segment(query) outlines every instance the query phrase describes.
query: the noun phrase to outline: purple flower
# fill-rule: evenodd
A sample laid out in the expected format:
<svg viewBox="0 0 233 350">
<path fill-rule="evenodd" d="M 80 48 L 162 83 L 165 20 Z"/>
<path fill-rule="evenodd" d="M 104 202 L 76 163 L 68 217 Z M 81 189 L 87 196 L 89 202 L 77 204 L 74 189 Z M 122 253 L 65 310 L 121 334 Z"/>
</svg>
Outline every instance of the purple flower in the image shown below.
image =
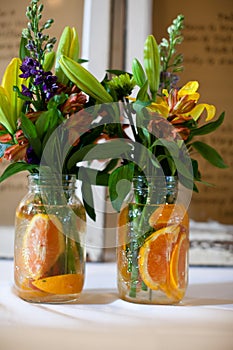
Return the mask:
<svg viewBox="0 0 233 350">
<path fill-rule="evenodd" d="M 21 66 L 20 68 L 23 73 L 23 74 L 20 75 L 21 78 L 27 78 L 37 76 L 35 75 L 40 74 L 40 72 L 43 72 L 42 66 L 40 64 L 37 60 L 30 57 L 26 57 L 23 61 Z"/>
<path fill-rule="evenodd" d="M 170 87 L 169 88 L 169 91 L 172 88 L 176 88 L 177 84 L 179 80 L 179 78 L 176 74 L 168 72 L 164 72 L 163 70 L 160 75 L 160 87 L 161 89 Z"/>
<path fill-rule="evenodd" d="M 23 61 L 23 62 L 20 68 L 23 73 L 19 77 L 26 78 L 31 78 L 31 84 L 40 88 L 42 93 L 47 101 L 56 94 L 56 93 L 58 89 L 57 81 L 57 77 L 53 76 L 51 72 L 45 72 L 42 67 L 40 63 L 35 59 L 30 57 L 26 57 Z M 26 86 L 22 85 L 22 94 L 32 99 L 33 95 L 33 92 L 29 89 L 31 88 L 26 88 Z"/>
<path fill-rule="evenodd" d="M 52 75 L 50 72 L 46 72 L 44 75 L 44 79 L 42 87 L 43 91 L 45 94 L 47 99 L 49 99 L 54 96 L 58 88 L 57 81 L 57 77 Z"/>
<path fill-rule="evenodd" d="M 30 145 L 27 149 L 26 153 L 27 163 L 32 164 L 38 164 L 38 165 L 40 164 L 40 160 L 39 159 L 36 155 L 32 147 Z"/>
<path fill-rule="evenodd" d="M 31 100 L 33 98 L 33 94 L 32 93 L 26 86 L 22 84 L 22 94 L 25 96 L 30 98 Z"/>
<path fill-rule="evenodd" d="M 38 73 L 35 77 L 34 81 L 34 85 L 37 86 L 43 84 L 44 80 L 44 77 L 42 73 L 41 75 L 39 71 Z"/>
</svg>

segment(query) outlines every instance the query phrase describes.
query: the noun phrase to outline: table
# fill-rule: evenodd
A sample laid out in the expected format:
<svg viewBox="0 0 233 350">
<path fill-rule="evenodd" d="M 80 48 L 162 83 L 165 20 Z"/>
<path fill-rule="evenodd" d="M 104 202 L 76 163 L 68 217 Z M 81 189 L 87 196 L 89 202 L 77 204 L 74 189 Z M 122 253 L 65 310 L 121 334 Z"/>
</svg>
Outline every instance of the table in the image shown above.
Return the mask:
<svg viewBox="0 0 233 350">
<path fill-rule="evenodd" d="M 15 295 L 12 288 L 13 282 L 13 259 L 1 259 L 0 264 L 0 350 L 45 350 L 49 349 L 56 350 L 87 350 L 91 349 L 110 350 L 120 349 L 135 350 L 168 350 L 173 349 L 190 350 L 233 350 L 233 267 L 190 267 L 190 280 L 187 293 L 181 305 L 177 306 L 153 305 L 142 305 L 126 302 L 118 298 L 116 282 L 116 263 L 87 263 L 86 270 L 86 280 L 81 299 L 78 303 L 57 305 L 28 303 L 22 300 Z"/>
</svg>

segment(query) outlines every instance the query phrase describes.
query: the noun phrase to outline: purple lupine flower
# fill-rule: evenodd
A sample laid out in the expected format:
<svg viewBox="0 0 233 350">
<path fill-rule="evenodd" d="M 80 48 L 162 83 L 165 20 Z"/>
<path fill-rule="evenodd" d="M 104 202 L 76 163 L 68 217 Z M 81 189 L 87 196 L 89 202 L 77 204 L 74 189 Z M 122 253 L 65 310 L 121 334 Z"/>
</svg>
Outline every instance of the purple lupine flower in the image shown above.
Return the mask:
<svg viewBox="0 0 233 350">
<path fill-rule="evenodd" d="M 33 41 L 32 40 L 28 40 L 28 44 L 26 45 L 26 49 L 31 52 L 34 52 L 32 51 L 36 52 L 36 47 Z"/>
<path fill-rule="evenodd" d="M 161 89 L 166 88 L 169 86 L 169 89 L 178 87 L 177 86 L 177 82 L 178 84 L 179 79 L 178 75 L 175 74 L 170 72 L 166 72 L 162 71 L 160 75 L 160 87 Z"/>
<path fill-rule="evenodd" d="M 32 164 L 38 164 L 38 165 L 40 164 L 40 160 L 39 159 L 36 155 L 32 147 L 30 146 L 29 146 L 26 151 L 26 153 L 27 163 Z"/>
<path fill-rule="evenodd" d="M 21 85 L 22 87 L 22 94 L 25 96 L 30 98 L 31 100 L 33 97 L 33 95 L 31 91 L 23 84 Z"/>
<path fill-rule="evenodd" d="M 51 72 L 45 72 L 44 77 L 43 85 L 42 86 L 43 92 L 45 93 L 46 97 L 48 100 L 55 95 L 56 92 L 58 88 L 57 81 L 57 77 L 52 75 Z"/>
<path fill-rule="evenodd" d="M 41 86 L 42 91 L 45 96 L 46 100 L 48 100 L 53 97 L 58 89 L 57 81 L 57 77 L 52 75 L 53 74 L 49 71 L 50 72 L 45 72 L 42 67 L 40 63 L 35 59 L 30 57 L 26 57 L 23 61 L 23 62 L 20 68 L 23 73 L 19 77 L 26 78 L 32 78 L 32 84 L 35 86 Z M 29 89 L 22 85 L 22 94 L 26 96 L 31 98 L 33 97 L 33 93 Z"/>
<path fill-rule="evenodd" d="M 34 85 L 37 86 L 43 84 L 44 80 L 44 75 L 40 73 L 42 72 L 37 72 L 39 73 L 35 76 L 34 83 Z"/>
<path fill-rule="evenodd" d="M 23 61 L 21 66 L 20 68 L 23 73 L 23 74 L 20 75 L 21 78 L 27 78 L 32 77 L 38 74 L 38 72 L 44 71 L 43 70 L 41 64 L 35 59 L 34 59 L 30 57 L 26 57 Z"/>
</svg>

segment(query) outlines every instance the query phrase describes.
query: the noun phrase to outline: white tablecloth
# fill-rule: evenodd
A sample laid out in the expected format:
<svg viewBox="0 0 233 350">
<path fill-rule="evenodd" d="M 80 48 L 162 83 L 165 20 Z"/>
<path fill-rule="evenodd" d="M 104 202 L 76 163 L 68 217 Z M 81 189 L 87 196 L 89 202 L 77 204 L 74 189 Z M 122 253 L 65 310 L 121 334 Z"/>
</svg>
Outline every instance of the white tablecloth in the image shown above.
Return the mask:
<svg viewBox="0 0 233 350">
<path fill-rule="evenodd" d="M 65 304 L 59 305 L 27 303 L 16 296 L 13 291 L 13 260 L 0 260 L 0 350 L 62 350 L 87 350 L 91 349 L 110 350 L 120 349 L 135 350 L 175 350 L 203 350 L 233 350 L 233 268 L 217 268 L 191 267 L 188 291 L 181 305 L 177 306 L 147 305 L 139 305 L 123 301 L 118 298 L 116 283 L 116 263 L 87 263 L 85 287 L 80 302 L 73 304 Z"/>
</svg>

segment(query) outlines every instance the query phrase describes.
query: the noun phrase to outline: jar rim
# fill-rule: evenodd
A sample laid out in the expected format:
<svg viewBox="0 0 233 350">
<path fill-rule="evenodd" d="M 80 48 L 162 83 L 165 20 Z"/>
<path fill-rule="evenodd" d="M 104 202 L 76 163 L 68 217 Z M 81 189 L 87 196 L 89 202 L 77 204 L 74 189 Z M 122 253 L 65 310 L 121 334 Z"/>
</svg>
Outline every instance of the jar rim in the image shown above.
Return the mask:
<svg viewBox="0 0 233 350">
<path fill-rule="evenodd" d="M 154 183 L 173 183 L 171 182 L 177 183 L 178 179 L 178 177 L 176 176 L 170 176 L 172 175 L 165 176 L 167 175 L 161 176 L 150 176 L 138 175 L 133 177 L 133 182 L 137 181 L 137 180 L 141 182 Z"/>
<path fill-rule="evenodd" d="M 41 172 L 43 173 L 37 173 L 29 174 L 28 177 L 29 184 L 33 186 L 40 186 L 59 187 L 66 187 L 75 186 L 76 182 L 76 175 L 74 174 L 60 174 Z"/>
<path fill-rule="evenodd" d="M 40 178 L 45 179 L 53 179 L 55 178 L 65 180 L 70 180 L 75 179 L 76 181 L 76 175 L 74 174 L 67 174 L 49 173 L 44 172 L 40 173 L 33 173 L 26 175 L 29 177 L 27 178 L 38 179 Z"/>
</svg>

